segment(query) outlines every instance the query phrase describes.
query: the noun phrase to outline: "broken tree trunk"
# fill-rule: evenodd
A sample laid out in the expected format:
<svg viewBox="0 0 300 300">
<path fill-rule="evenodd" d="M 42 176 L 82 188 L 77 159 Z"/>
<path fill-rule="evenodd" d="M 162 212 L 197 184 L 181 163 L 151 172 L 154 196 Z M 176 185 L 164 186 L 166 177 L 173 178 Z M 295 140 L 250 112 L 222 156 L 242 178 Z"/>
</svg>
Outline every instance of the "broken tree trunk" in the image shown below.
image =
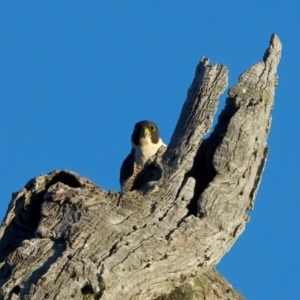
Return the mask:
<svg viewBox="0 0 300 300">
<path fill-rule="evenodd" d="M 138 189 L 121 195 L 112 191 L 106 192 L 87 179 L 68 171 L 57 171 L 31 179 L 20 192 L 14 194 L 0 230 L 0 299 L 154 299 L 243 299 L 214 268 L 243 231 L 248 220 L 247 211 L 252 209 L 267 155 L 266 139 L 269 132 L 275 87 L 277 83 L 276 69 L 280 59 L 281 44 L 277 36 L 273 35 L 262 62 L 257 63 L 241 75 L 237 84 L 230 89 L 226 104 L 213 131 L 207 139 L 203 138 L 211 128 L 219 97 L 227 87 L 227 68 L 222 65 L 210 65 L 207 59 L 203 58 L 197 68 L 177 125 L 167 150 L 162 149 L 151 159 L 146 168 L 140 175 Z"/>
</svg>

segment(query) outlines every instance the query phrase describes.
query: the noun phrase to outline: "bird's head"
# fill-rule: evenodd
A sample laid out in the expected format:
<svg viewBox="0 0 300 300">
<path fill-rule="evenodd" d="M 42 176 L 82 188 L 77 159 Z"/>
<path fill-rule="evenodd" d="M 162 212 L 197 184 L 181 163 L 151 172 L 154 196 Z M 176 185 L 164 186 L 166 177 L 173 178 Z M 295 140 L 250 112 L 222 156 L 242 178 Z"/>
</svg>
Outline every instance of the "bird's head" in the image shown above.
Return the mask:
<svg viewBox="0 0 300 300">
<path fill-rule="evenodd" d="M 135 124 L 131 139 L 133 147 L 142 146 L 152 144 L 158 144 L 160 140 L 160 136 L 159 131 L 157 126 L 154 122 L 148 121 L 141 121 Z"/>
</svg>

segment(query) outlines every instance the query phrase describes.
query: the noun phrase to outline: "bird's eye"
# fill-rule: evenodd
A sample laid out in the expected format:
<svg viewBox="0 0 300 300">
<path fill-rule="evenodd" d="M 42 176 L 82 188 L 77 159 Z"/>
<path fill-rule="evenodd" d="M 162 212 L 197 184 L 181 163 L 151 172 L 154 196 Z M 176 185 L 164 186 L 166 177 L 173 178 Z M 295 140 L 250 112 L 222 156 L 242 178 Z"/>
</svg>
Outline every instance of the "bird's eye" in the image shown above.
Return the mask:
<svg viewBox="0 0 300 300">
<path fill-rule="evenodd" d="M 154 131 L 155 130 L 155 126 L 151 125 L 150 128 L 151 131 Z"/>
</svg>

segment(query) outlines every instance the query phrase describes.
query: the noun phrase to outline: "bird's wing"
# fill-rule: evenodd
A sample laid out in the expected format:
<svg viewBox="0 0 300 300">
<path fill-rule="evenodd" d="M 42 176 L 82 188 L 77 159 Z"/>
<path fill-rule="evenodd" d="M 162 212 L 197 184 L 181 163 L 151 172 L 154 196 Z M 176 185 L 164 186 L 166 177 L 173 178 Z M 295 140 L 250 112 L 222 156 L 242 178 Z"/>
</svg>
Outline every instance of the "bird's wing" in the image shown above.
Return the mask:
<svg viewBox="0 0 300 300">
<path fill-rule="evenodd" d="M 131 190 L 134 184 L 134 181 L 137 175 L 141 170 L 135 163 L 135 157 L 134 150 L 133 148 L 130 154 L 129 154 L 123 162 L 120 171 L 120 177 L 121 191 L 122 193 L 127 192 Z"/>
</svg>

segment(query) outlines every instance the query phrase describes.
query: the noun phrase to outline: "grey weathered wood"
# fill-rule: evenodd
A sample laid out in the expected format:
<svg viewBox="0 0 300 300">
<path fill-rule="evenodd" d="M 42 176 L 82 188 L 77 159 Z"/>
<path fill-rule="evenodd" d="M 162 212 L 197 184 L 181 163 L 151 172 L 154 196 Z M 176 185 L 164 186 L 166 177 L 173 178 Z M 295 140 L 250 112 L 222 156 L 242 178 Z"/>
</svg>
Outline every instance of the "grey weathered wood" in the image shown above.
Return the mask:
<svg viewBox="0 0 300 300">
<path fill-rule="evenodd" d="M 281 44 L 277 36 L 273 35 L 268 49 L 263 59 L 241 75 L 237 84 L 230 89 L 226 104 L 212 133 L 206 140 L 202 138 L 210 129 L 220 96 L 227 86 L 227 68 L 221 65 L 211 65 L 204 57 L 199 64 L 168 149 L 162 149 L 150 161 L 146 169 L 140 176 L 138 190 L 121 195 L 113 191 L 104 191 L 87 179 L 69 171 L 57 171 L 34 178 L 19 192 L 14 194 L 0 230 L 0 299 L 209 299 L 243 299 L 213 268 L 233 244 L 242 232 L 248 219 L 247 210 L 252 209 L 267 155 L 266 141 L 271 122 L 270 113 L 272 108 L 277 77 L 276 69 L 280 59 Z"/>
<path fill-rule="evenodd" d="M 162 295 L 154 300 L 195 300 L 199 299 L 212 300 L 220 299 L 225 300 L 246 300 L 240 293 L 233 289 L 231 285 L 217 272 L 214 267 L 206 272 L 195 277 L 191 283 L 186 283 L 176 288 L 170 293 L 167 295 Z"/>
</svg>

